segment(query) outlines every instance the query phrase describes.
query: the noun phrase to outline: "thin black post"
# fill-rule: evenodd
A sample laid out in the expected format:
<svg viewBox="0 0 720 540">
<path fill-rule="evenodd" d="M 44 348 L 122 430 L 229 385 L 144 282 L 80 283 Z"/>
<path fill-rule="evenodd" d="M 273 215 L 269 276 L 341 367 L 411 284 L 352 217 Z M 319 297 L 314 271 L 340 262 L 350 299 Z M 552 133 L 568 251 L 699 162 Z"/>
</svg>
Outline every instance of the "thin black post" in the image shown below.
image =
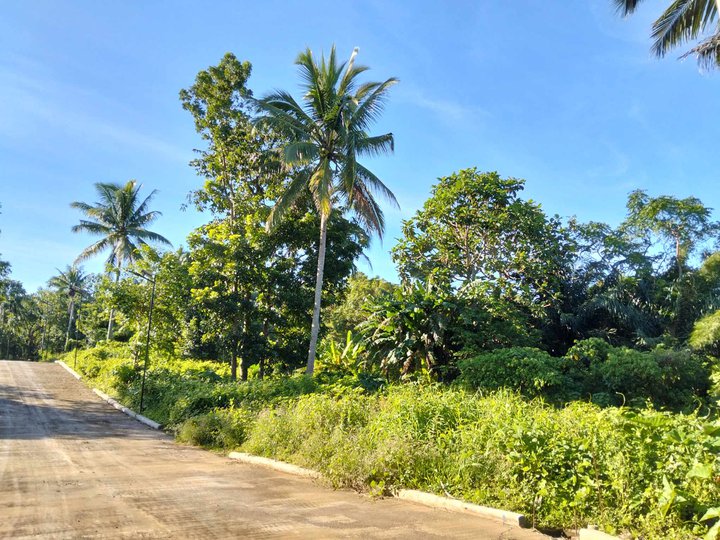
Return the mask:
<svg viewBox="0 0 720 540">
<path fill-rule="evenodd" d="M 144 365 L 141 385 L 140 406 L 140 411 L 142 414 L 144 407 L 144 395 L 146 375 L 149 357 L 150 334 L 151 330 L 152 316 L 154 304 L 155 288 L 156 283 L 155 278 L 151 279 L 144 277 L 152 283 L 151 298 L 149 310 L 146 343 L 146 349 Z"/>
<path fill-rule="evenodd" d="M 74 364 L 73 369 L 76 369 L 77 365 L 78 344 L 76 339 L 74 354 Z"/>
</svg>

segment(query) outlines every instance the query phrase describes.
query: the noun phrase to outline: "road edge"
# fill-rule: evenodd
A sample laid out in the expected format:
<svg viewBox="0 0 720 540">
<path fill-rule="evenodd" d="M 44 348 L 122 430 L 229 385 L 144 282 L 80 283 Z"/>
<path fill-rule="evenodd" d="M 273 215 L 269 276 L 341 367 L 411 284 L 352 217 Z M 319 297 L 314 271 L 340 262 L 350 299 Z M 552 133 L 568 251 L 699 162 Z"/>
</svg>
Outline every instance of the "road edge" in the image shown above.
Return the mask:
<svg viewBox="0 0 720 540">
<path fill-rule="evenodd" d="M 81 376 L 61 360 L 55 360 L 55 363 L 60 365 L 61 366 L 73 376 L 77 379 L 81 381 Z"/>
<path fill-rule="evenodd" d="M 91 390 L 102 399 L 116 409 L 147 426 L 158 431 L 162 429 L 162 425 L 124 406 L 103 392 L 96 388 Z M 55 363 L 60 365 L 74 377 L 82 382 L 81 376 L 61 360 L 56 360 Z"/>
<path fill-rule="evenodd" d="M 285 462 L 273 459 L 240 452 L 230 452 L 227 456 L 231 459 L 254 465 L 259 465 L 279 471 L 303 477 L 314 479 L 319 479 L 323 477 L 320 472 L 304 468 Z"/>
<path fill-rule="evenodd" d="M 158 430 L 162 429 L 162 425 L 124 406 L 97 388 L 93 388 L 92 391 L 101 398 L 116 409 L 131 417 L 149 427 Z"/>
<path fill-rule="evenodd" d="M 475 514 L 501 523 L 505 525 L 509 525 L 520 528 L 531 528 L 532 525 L 525 515 L 517 513 L 479 505 L 461 500 L 437 495 L 430 493 L 417 490 L 405 489 L 401 489 L 396 493 L 395 497 L 400 499 L 418 503 L 436 508 Z"/>
<path fill-rule="evenodd" d="M 504 510 L 492 508 L 417 490 L 401 489 L 395 493 L 394 498 L 424 505 L 429 507 L 473 514 L 510 526 L 527 529 L 533 527 L 525 515 Z M 301 467 L 282 461 L 240 452 L 229 452 L 228 458 L 248 464 L 262 466 L 275 470 L 302 477 L 313 479 L 322 479 L 322 474 L 317 471 Z M 127 408 L 97 388 L 92 388 L 93 392 L 113 407 L 147 426 L 157 430 L 163 428 L 160 424 Z M 56 360 L 59 364 L 77 379 L 82 380 L 80 376 L 62 361 Z M 600 537 L 595 537 L 591 534 L 599 531 L 583 529 L 586 535 L 580 537 L 589 540 Z"/>
<path fill-rule="evenodd" d="M 472 514 L 510 526 L 527 529 L 532 528 L 530 521 L 524 515 L 508 511 L 478 505 L 463 501 L 416 490 L 402 489 L 395 493 L 394 498 L 424 505 L 429 507 Z M 301 467 L 285 462 L 273 459 L 240 452 L 229 452 L 228 458 L 249 464 L 263 466 L 275 470 L 307 478 L 322 479 L 322 474 L 317 471 Z"/>
</svg>

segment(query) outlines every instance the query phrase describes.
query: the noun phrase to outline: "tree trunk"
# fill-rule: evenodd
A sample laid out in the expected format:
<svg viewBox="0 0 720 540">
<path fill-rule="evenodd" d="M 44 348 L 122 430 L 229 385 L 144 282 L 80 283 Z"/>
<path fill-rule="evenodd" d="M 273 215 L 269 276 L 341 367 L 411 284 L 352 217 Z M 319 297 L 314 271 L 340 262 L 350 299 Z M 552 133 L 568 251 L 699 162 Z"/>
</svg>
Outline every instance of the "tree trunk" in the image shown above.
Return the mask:
<svg viewBox="0 0 720 540">
<path fill-rule="evenodd" d="M 67 328 L 66 333 L 66 338 L 64 347 L 64 351 L 67 352 L 69 343 L 70 333 L 72 326 L 74 315 L 74 306 L 75 308 L 74 298 L 71 298 L 70 303 L 69 315 L 69 319 Z"/>
<path fill-rule="evenodd" d="M 231 357 L 231 380 L 236 381 L 237 379 L 237 349 L 236 346 L 233 350 Z"/>
<path fill-rule="evenodd" d="M 114 308 L 111 308 L 109 318 L 108 328 L 106 338 L 107 342 L 113 339 L 113 330 Z M 118 265 L 116 273 L 116 278 L 115 282 L 118 283 L 120 278 L 121 268 L 121 261 Z"/>
<path fill-rule="evenodd" d="M 247 344 L 249 329 L 249 316 L 246 312 L 243 319 L 243 342 L 241 359 L 240 366 L 240 375 L 241 381 L 246 382 L 248 378 L 248 372 L 250 365 L 250 360 L 247 349 Z"/>
<path fill-rule="evenodd" d="M 306 373 L 313 376 L 318 336 L 319 334 L 321 301 L 327 236 L 327 224 L 328 216 L 321 214 L 320 240 L 319 244 L 318 261 L 316 284 L 313 314 L 311 330 L 311 337 L 308 358 Z"/>
<path fill-rule="evenodd" d="M 680 240 L 679 236 L 675 236 L 676 250 L 676 261 L 678 268 L 678 279 L 682 278 L 683 271 L 682 267 L 683 261 L 681 261 L 680 244 Z"/>
<path fill-rule="evenodd" d="M 265 364 L 266 354 L 269 350 L 267 346 L 268 339 L 269 333 L 269 322 L 266 317 L 263 322 L 264 351 L 264 352 L 260 359 L 259 364 L 259 379 L 264 379 L 265 373 Z"/>
<path fill-rule="evenodd" d="M 240 368 L 240 380 L 245 383 L 248 379 L 248 371 L 250 366 L 246 357 L 247 356 L 243 356 L 241 357 Z"/>
</svg>

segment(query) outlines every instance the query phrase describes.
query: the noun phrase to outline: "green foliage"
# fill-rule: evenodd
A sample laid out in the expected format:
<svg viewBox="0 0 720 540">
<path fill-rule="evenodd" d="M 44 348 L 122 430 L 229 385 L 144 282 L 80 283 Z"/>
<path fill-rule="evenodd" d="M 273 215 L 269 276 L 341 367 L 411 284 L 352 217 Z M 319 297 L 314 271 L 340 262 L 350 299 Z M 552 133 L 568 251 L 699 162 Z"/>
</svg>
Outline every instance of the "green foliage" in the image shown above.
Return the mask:
<svg viewBox="0 0 720 540">
<path fill-rule="evenodd" d="M 691 347 L 695 349 L 711 351 L 717 355 L 720 350 L 720 311 L 716 311 L 696 321 L 692 332 L 688 340 Z"/>
<path fill-rule="evenodd" d="M 190 418 L 181 424 L 176 433 L 176 438 L 180 442 L 214 448 L 236 448 L 245 442 L 255 420 L 255 414 L 241 409 L 218 409 L 211 412 Z"/>
<path fill-rule="evenodd" d="M 348 278 L 347 285 L 342 301 L 328 305 L 324 312 L 323 323 L 328 329 L 326 339 L 338 342 L 345 340 L 348 332 L 357 333 L 357 329 L 369 316 L 372 305 L 392 293 L 397 286 L 379 277 L 370 278 L 361 272 L 357 272 Z"/>
<path fill-rule="evenodd" d="M 252 366 L 256 365 L 260 377 L 271 372 L 290 372 L 299 364 L 302 350 L 308 347 L 307 327 L 309 323 L 318 258 L 315 246 L 321 219 L 309 194 L 294 198 L 286 220 L 270 231 L 265 227 L 270 211 L 266 201 L 277 199 L 284 191 L 288 170 L 282 168 L 279 149 L 288 143 L 289 133 L 270 122 L 253 124 L 258 105 L 247 85 L 252 67 L 228 52 L 218 65 L 199 72 L 193 85 L 179 94 L 184 108 L 193 115 L 196 129 L 208 144 L 192 164 L 205 181 L 203 188 L 194 192 L 192 197 L 198 208 L 210 210 L 215 218 L 189 235 L 190 256 L 188 288 L 191 298 L 188 316 L 186 351 L 229 359 L 234 377 L 239 359 L 240 379 L 246 379 Z M 359 225 L 336 214 L 330 218 L 323 294 L 330 303 L 341 293 L 356 258 L 368 244 L 368 237 Z"/>
<path fill-rule="evenodd" d="M 504 349 L 500 349 L 469 359 L 461 360 L 458 364 L 461 373 L 460 382 L 471 388 L 478 389 L 497 390 L 503 388 L 510 388 L 518 390 L 523 394 L 532 397 L 541 396 L 556 397 L 563 394 L 568 383 L 563 376 L 563 360 L 559 358 L 554 358 L 547 353 L 536 349 L 524 347 L 515 347 Z"/>
<path fill-rule="evenodd" d="M 441 178 L 433 188 L 431 197 L 414 217 L 403 224 L 403 237 L 393 249 L 393 258 L 404 281 L 431 282 L 443 288 L 461 289 L 481 287 L 473 294 L 495 300 L 502 299 L 535 310 L 550 301 L 557 290 L 555 284 L 566 262 L 570 247 L 568 238 L 557 218 L 548 219 L 537 203 L 522 200 L 519 196 L 525 181 L 512 178 L 503 179 L 496 173 L 481 173 L 474 169 L 464 169 L 450 176 Z"/>
<path fill-rule="evenodd" d="M 364 344 L 360 341 L 353 337 L 352 331 L 348 331 L 346 337 L 345 344 L 338 344 L 333 340 L 329 339 L 323 342 L 316 367 L 317 374 L 328 373 L 343 375 L 350 374 L 357 377 L 366 367 L 364 360 L 366 351 Z"/>
<path fill-rule="evenodd" d="M 692 410 L 708 402 L 707 398 L 710 385 L 710 372 L 702 359 L 685 350 L 670 350 L 659 348 L 648 353 L 626 348 L 615 348 L 596 337 L 575 343 L 564 358 L 557 358 L 537 349 L 516 347 L 483 353 L 460 361 L 461 383 L 471 389 L 493 390 L 504 388 L 516 390 L 529 397 L 543 397 L 555 403 L 562 403 L 572 399 L 589 398 L 601 405 L 617 405 L 628 404 L 643 406 L 647 402 L 674 410 Z"/>
<path fill-rule="evenodd" d="M 273 230 L 300 200 L 309 196 L 320 219 L 320 238 L 317 251 L 317 275 L 306 373 L 313 374 L 320 323 L 320 314 L 326 256 L 328 225 L 334 207 L 339 215 L 350 211 L 354 222 L 366 233 L 376 233 L 382 238 L 385 223 L 383 211 L 376 199 L 377 194 L 397 207 L 397 202 L 391 190 L 371 171 L 358 160 L 388 153 L 394 149 L 393 133 L 371 136 L 367 131 L 383 110 L 389 88 L 398 82 L 393 77 L 383 82 L 359 82 L 359 76 L 368 69 L 355 64 L 357 47 L 347 63 L 338 62 L 334 45 L 327 59 L 323 55 L 319 63 L 309 48 L 298 56 L 296 63 L 301 74 L 303 94 L 300 105 L 287 91 L 275 91 L 256 103 L 264 113 L 258 120 L 258 125 L 276 130 L 288 138 L 279 153 L 286 168 L 293 172 L 268 216 L 267 228 Z"/>
<path fill-rule="evenodd" d="M 414 284 L 408 287 L 397 288 L 391 296 L 384 297 L 369 307 L 371 313 L 366 322 L 360 325 L 361 333 L 366 343 L 371 364 L 376 365 L 390 377 L 403 377 L 423 369 L 444 379 L 451 379 L 455 373 L 455 356 L 462 351 L 470 353 L 515 344 L 532 345 L 537 343 L 537 334 L 527 325 L 527 319 L 521 312 L 504 302 L 459 295 L 431 285 Z"/>
<path fill-rule="evenodd" d="M 720 229 L 720 224 L 711 220 L 711 209 L 703 205 L 701 201 L 695 197 L 680 199 L 670 196 L 649 197 L 645 191 L 635 190 L 628 197 L 628 216 L 622 226 L 638 236 L 656 235 L 661 242 L 670 243 L 669 252 L 673 255 L 681 276 L 684 264 L 693 252 L 707 239 L 713 236 Z"/>
<path fill-rule="evenodd" d="M 20 282 L 8 278 L 4 278 L 0 274 L 0 356 L 7 359 L 23 359 L 27 360 L 38 359 L 42 340 L 44 326 L 42 309 L 37 297 L 27 293 Z M 3 270 L 0 264 L 0 272 Z"/>
<path fill-rule="evenodd" d="M 523 512 L 538 526 L 577 527 L 594 522 L 613 534 L 625 531 L 651 538 L 691 538 L 705 533 L 714 524 L 713 511 L 720 499 L 720 485 L 715 480 L 720 472 L 720 424 L 697 415 L 617 408 L 577 402 L 565 407 L 552 407 L 539 400 L 528 401 L 509 391 L 470 393 L 453 386 L 409 384 L 369 387 L 367 378 L 321 373 L 316 377 L 287 377 L 237 384 L 228 381 L 228 366 L 212 362 L 155 360 L 148 377 L 146 414 L 175 428 L 180 441 L 216 448 L 239 449 L 318 469 L 336 485 L 385 493 L 401 487 L 426 490 L 478 503 Z M 621 356 L 631 363 L 639 359 L 621 349 L 613 349 L 595 339 L 577 344 L 565 360 L 531 349 L 513 349 L 488 353 L 511 363 L 523 373 L 532 394 L 553 387 L 543 370 L 575 362 L 605 367 Z M 139 371 L 126 356 L 128 348 L 113 344 L 78 354 L 79 369 L 98 385 L 130 406 L 137 406 Z M 509 370 L 499 362 L 494 376 L 510 378 Z M 671 352 L 643 353 L 662 362 Z M 680 366 L 690 358 L 675 352 L 674 362 Z"/>
<path fill-rule="evenodd" d="M 162 214 L 149 210 L 149 205 L 156 193 L 155 189 L 141 201 L 139 193 L 142 186 L 134 180 L 130 180 L 124 185 L 113 183 L 96 183 L 95 187 L 100 201 L 92 205 L 82 202 L 72 202 L 71 207 L 80 210 L 88 219 L 82 220 L 72 228 L 73 232 L 86 232 L 96 236 L 101 236 L 100 240 L 87 247 L 78 257 L 76 262 L 84 260 L 108 249 L 111 251 L 106 261 L 114 266 L 119 266 L 134 260 L 138 255 L 137 251 L 139 247 L 146 246 L 149 242 L 170 245 L 169 241 L 161 235 L 145 228 Z"/>
</svg>

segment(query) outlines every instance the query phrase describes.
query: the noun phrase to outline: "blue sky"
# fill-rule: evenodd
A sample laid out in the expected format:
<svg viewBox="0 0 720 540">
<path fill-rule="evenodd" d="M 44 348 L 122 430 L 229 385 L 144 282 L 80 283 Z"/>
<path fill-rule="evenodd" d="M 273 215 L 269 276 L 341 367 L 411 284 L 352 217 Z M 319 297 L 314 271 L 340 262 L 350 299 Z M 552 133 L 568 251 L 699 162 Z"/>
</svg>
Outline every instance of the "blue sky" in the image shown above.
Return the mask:
<svg viewBox="0 0 720 540">
<path fill-rule="evenodd" d="M 202 184 L 187 164 L 200 142 L 188 113 L 180 107 L 177 91 L 190 85 L 198 71 L 216 63 L 229 51 L 254 64 L 250 86 L 258 96 L 276 87 L 299 92 L 294 59 L 307 46 L 318 52 L 336 44 L 343 58 L 359 45 L 359 61 L 370 66 L 372 79 L 401 78 L 375 131 L 395 133 L 396 153 L 369 164 L 396 193 L 402 210 L 388 210 L 386 239 L 371 248 L 372 272 L 392 279 L 395 274 L 388 252 L 399 235 L 401 220 L 410 217 L 424 202 L 436 178 L 472 166 L 527 180 L 525 196 L 540 202 L 548 213 L 616 223 L 623 218 L 627 192 L 640 187 L 653 195 L 698 196 L 709 206 L 720 209 L 718 136 L 720 73 L 699 73 L 694 60 L 656 59 L 650 56 L 649 26 L 661 7 L 650 1 L 631 19 L 618 18 L 610 0 L 477 1 L 350 1 L 183 2 L 166 0 L 90 1 L 4 1 L 0 36 L 0 255 L 13 265 L 13 276 L 32 291 L 75 257 L 93 238 L 69 232 L 80 216 L 68 206 L 74 200 L 94 202 L 93 182 L 138 180 L 148 189 L 158 189 L 155 207 L 164 213 L 153 228 L 181 246 L 188 232 L 209 218 L 192 210 L 180 211 L 188 192 Z M 100 271 L 103 259 L 85 263 L 87 270 Z"/>
</svg>

